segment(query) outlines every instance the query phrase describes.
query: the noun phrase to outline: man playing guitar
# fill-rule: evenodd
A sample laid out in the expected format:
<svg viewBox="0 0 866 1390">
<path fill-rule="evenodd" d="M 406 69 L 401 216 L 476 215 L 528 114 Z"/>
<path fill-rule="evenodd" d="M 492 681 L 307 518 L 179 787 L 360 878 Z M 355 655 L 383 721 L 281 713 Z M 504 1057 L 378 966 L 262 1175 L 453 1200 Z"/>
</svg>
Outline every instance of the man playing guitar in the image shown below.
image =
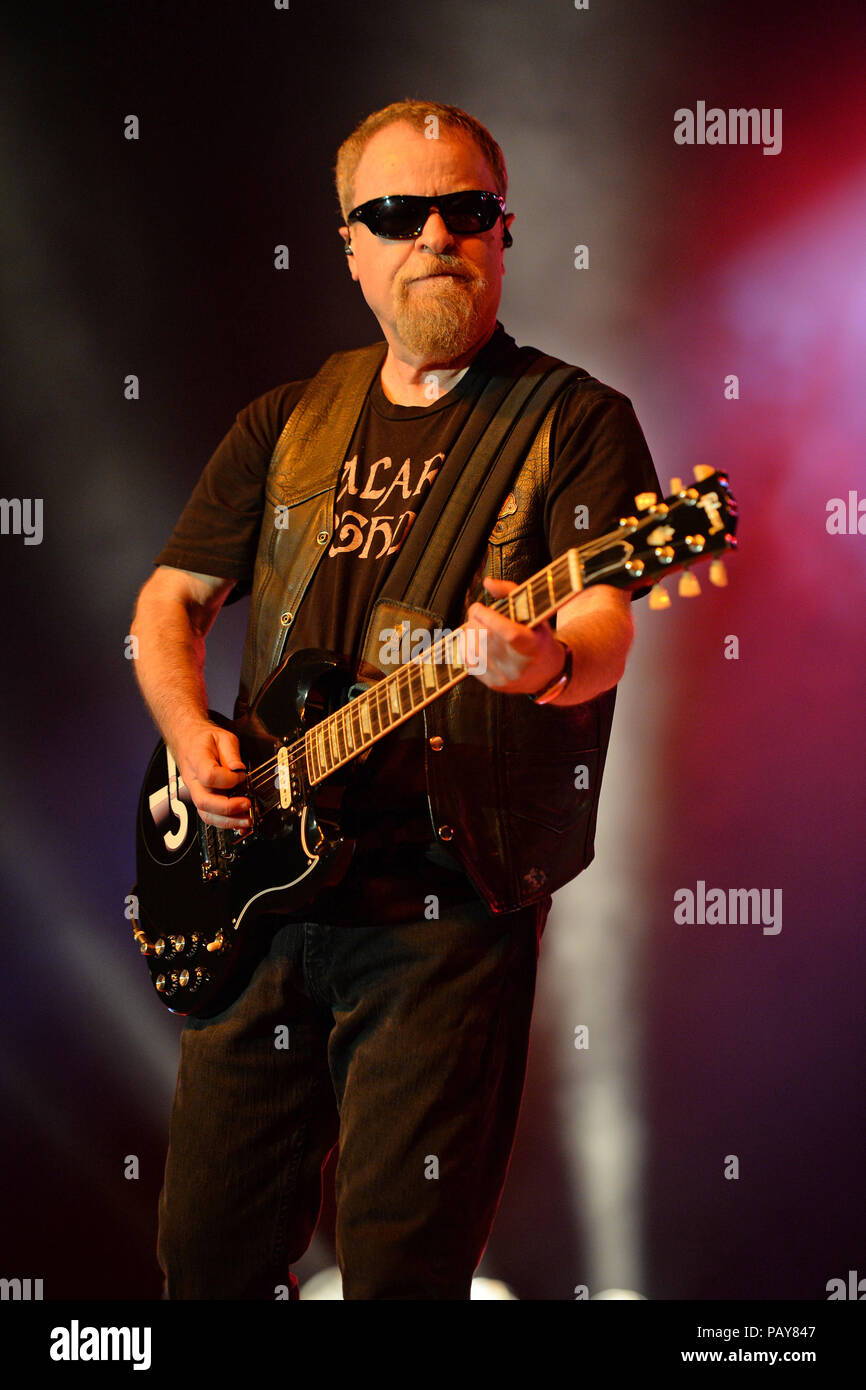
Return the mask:
<svg viewBox="0 0 866 1390">
<path fill-rule="evenodd" d="M 523 1088 L 539 943 L 554 891 L 588 863 L 613 701 L 633 636 L 629 591 L 596 581 L 536 625 L 493 604 L 567 548 L 604 535 L 659 483 L 629 400 L 582 372 L 558 394 L 527 465 L 503 499 L 486 547 L 461 555 L 467 600 L 460 615 L 482 659 L 440 705 L 442 733 L 433 734 L 422 710 L 381 743 L 346 790 L 340 824 L 356 849 L 346 870 L 300 907 L 277 918 L 241 995 L 213 1014 L 186 1021 L 160 1210 L 159 1255 L 170 1299 L 268 1299 L 299 1294 L 290 1266 L 306 1251 L 319 1218 L 322 1168 L 336 1143 L 337 1255 L 345 1299 L 468 1299 L 505 1182 Z M 385 335 L 380 366 L 349 408 L 342 393 L 310 407 L 309 382 L 287 383 L 246 406 L 211 460 L 138 600 L 133 625 L 140 687 L 203 827 L 245 835 L 253 813 L 238 734 L 209 715 L 203 672 L 206 637 L 223 604 L 253 594 L 238 708 L 248 711 L 265 682 L 291 653 L 316 647 L 383 670 L 389 632 L 376 627 L 375 605 L 489 385 L 518 352 L 496 319 L 513 214 L 505 212 L 506 174 L 499 146 L 472 116 L 436 103 L 400 102 L 367 118 L 340 149 L 336 171 L 346 263 Z M 319 455 L 331 459 L 330 515 L 303 471 Z"/>
</svg>

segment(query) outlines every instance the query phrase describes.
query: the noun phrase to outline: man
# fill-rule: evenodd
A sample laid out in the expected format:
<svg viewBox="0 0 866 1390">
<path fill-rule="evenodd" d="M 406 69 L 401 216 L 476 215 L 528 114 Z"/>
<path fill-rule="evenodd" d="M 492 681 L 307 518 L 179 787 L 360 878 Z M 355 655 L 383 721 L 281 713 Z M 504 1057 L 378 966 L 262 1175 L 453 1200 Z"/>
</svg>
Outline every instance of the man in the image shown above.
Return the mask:
<svg viewBox="0 0 866 1390">
<path fill-rule="evenodd" d="M 268 950 L 240 999 L 213 1018 L 186 1021 L 160 1213 L 159 1253 L 169 1298 L 273 1298 L 298 1289 L 288 1266 L 305 1252 L 319 1218 L 322 1167 L 336 1143 L 337 1254 L 345 1299 L 468 1299 L 504 1184 L 523 1088 L 538 947 L 554 890 L 588 863 L 614 695 L 633 635 L 628 594 L 603 583 L 586 589 L 534 629 L 488 607 L 559 553 L 612 529 L 638 493 L 658 486 L 642 433 L 627 399 L 582 373 L 556 399 L 484 546 L 459 555 L 463 619 L 485 659 L 450 693 L 383 739 L 345 796 L 342 830 L 358 844 L 346 878 L 276 925 Z M 387 618 L 400 604 L 375 607 L 450 458 L 471 428 L 491 383 L 518 371 L 518 352 L 496 319 L 513 214 L 505 212 L 506 174 L 499 146 L 472 116 L 436 103 L 400 102 L 368 117 L 338 152 L 337 175 L 346 263 L 385 334 L 386 346 L 340 355 L 336 372 L 272 390 L 242 411 L 204 473 L 136 606 L 139 685 L 205 822 L 243 831 L 251 809 L 238 784 L 243 765 L 235 735 L 210 723 L 203 674 L 205 638 L 223 602 L 253 592 L 237 712 L 245 710 L 283 656 L 317 646 L 382 670 Z M 280 1025 L 288 1026 L 289 1048 L 273 1046 Z M 578 507 L 588 508 L 589 528 L 575 530 Z"/>
</svg>

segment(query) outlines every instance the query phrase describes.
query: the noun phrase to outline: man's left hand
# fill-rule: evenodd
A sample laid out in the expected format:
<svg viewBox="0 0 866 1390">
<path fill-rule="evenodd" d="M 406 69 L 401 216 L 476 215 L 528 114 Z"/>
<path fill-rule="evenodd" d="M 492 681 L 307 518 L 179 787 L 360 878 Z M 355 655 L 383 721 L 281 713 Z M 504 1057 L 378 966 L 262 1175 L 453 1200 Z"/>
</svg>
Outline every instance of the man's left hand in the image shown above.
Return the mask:
<svg viewBox="0 0 866 1390">
<path fill-rule="evenodd" d="M 477 654 L 478 664 L 473 660 L 469 669 L 483 684 L 506 693 L 535 694 L 549 684 L 563 669 L 565 654 L 549 623 L 544 622 L 533 628 L 516 622 L 494 609 L 475 601 L 467 610 L 465 627 L 479 635 L 467 641 L 467 651 Z M 486 577 L 482 583 L 493 598 L 503 598 L 519 586 L 515 582 Z"/>
</svg>

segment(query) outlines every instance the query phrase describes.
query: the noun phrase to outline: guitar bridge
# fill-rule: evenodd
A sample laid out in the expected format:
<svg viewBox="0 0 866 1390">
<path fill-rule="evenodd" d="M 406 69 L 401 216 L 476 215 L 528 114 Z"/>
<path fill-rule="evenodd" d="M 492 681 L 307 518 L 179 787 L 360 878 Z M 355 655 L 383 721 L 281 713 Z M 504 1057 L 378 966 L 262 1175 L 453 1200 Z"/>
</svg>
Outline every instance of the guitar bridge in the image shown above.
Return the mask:
<svg viewBox="0 0 866 1390">
<path fill-rule="evenodd" d="M 199 819 L 199 834 L 202 880 L 208 882 L 229 878 L 230 871 L 227 866 L 234 858 L 234 853 L 225 854 L 223 832 Z"/>
</svg>

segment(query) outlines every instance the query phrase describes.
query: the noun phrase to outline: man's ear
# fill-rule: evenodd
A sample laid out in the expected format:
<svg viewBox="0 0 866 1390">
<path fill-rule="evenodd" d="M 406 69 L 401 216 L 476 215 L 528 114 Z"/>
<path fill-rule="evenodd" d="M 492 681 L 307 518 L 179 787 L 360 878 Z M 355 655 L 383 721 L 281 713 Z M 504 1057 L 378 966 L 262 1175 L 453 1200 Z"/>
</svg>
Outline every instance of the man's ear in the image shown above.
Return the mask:
<svg viewBox="0 0 866 1390">
<path fill-rule="evenodd" d="M 510 231 L 510 227 L 514 220 L 515 214 L 509 213 L 503 217 L 503 244 L 500 253 L 502 270 L 503 276 L 505 273 L 505 265 L 504 252 L 512 243 L 509 241 L 506 245 L 505 238 L 505 230 Z"/>
<path fill-rule="evenodd" d="M 357 275 L 352 258 L 354 253 L 350 243 L 350 228 L 346 225 L 339 227 L 339 233 L 344 242 L 344 249 L 348 263 L 348 268 L 352 279 L 357 281 Z"/>
</svg>

